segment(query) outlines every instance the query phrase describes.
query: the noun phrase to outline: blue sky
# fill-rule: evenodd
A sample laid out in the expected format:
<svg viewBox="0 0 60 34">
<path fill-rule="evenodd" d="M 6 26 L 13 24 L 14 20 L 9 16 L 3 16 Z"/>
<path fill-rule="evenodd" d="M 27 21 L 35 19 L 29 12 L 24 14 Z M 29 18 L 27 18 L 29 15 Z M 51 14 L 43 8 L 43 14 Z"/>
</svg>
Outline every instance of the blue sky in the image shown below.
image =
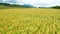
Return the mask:
<svg viewBox="0 0 60 34">
<path fill-rule="evenodd" d="M 44 7 L 48 7 L 58 5 L 60 6 L 60 0 L 3 0 L 3 2 L 8 3 L 19 4 L 23 5 L 24 4 L 30 4 L 36 7 L 40 7 L 38 6 Z M 0 0 L 0 1 L 1 1 L 2 0 Z"/>
</svg>

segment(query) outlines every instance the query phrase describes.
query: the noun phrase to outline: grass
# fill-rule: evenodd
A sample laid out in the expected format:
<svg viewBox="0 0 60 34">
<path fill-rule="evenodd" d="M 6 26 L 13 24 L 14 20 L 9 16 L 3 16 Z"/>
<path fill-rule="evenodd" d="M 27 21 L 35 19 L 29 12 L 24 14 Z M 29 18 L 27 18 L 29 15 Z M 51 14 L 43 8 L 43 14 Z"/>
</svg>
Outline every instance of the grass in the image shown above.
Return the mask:
<svg viewBox="0 0 60 34">
<path fill-rule="evenodd" d="M 29 9 L 25 8 L 21 8 L 23 9 L 17 8 L 13 9 L 0 9 L 0 34 L 60 34 L 60 10 L 58 9 L 46 9 L 32 8 L 27 8 Z"/>
</svg>

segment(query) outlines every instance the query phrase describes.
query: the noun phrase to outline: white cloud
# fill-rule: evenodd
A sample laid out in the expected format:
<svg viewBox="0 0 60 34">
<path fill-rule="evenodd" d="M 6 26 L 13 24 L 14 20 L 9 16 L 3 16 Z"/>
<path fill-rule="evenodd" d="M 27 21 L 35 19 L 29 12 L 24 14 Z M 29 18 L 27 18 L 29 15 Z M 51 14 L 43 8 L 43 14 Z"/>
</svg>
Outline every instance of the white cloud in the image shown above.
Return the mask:
<svg viewBox="0 0 60 34">
<path fill-rule="evenodd" d="M 60 0 L 15 0 L 12 2 L 16 1 L 18 5 L 19 4 L 30 4 L 34 6 L 38 6 L 36 7 L 41 6 L 47 6 L 45 7 L 50 6 L 60 5 Z M 3 0 L 6 1 L 8 0 Z M 11 0 L 11 1 L 12 1 L 13 0 Z"/>
<path fill-rule="evenodd" d="M 31 4 L 35 6 L 46 6 L 50 7 L 48 6 L 60 5 L 60 0 L 21 0 L 17 2 L 20 2 L 18 3 L 27 4 Z"/>
</svg>

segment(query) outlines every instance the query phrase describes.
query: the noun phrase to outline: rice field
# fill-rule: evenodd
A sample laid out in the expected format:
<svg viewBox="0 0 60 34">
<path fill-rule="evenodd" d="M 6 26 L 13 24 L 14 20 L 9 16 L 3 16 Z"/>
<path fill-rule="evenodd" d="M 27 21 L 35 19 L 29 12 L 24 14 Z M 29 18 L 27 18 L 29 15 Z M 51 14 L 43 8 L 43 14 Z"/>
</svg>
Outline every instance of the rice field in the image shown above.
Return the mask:
<svg viewBox="0 0 60 34">
<path fill-rule="evenodd" d="M 32 8 L 27 8 L 29 9 L 25 8 L 21 8 L 23 9 L 17 8 L 13 9 L 15 8 L 11 9 L 0 9 L 0 34 L 60 34 L 60 9 L 46 9 Z"/>
</svg>

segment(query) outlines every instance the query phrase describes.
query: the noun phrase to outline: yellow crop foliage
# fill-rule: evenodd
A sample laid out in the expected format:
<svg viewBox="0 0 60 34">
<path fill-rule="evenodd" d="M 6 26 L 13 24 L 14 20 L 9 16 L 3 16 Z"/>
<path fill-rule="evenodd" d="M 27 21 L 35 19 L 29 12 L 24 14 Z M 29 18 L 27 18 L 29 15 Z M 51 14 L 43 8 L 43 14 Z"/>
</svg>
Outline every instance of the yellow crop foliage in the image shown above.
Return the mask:
<svg viewBox="0 0 60 34">
<path fill-rule="evenodd" d="M 0 9 L 0 34 L 60 34 L 60 10 L 58 9 L 46 9 L 32 8 L 25 8 L 19 9 L 21 8 L 16 8 L 14 9 Z"/>
</svg>

